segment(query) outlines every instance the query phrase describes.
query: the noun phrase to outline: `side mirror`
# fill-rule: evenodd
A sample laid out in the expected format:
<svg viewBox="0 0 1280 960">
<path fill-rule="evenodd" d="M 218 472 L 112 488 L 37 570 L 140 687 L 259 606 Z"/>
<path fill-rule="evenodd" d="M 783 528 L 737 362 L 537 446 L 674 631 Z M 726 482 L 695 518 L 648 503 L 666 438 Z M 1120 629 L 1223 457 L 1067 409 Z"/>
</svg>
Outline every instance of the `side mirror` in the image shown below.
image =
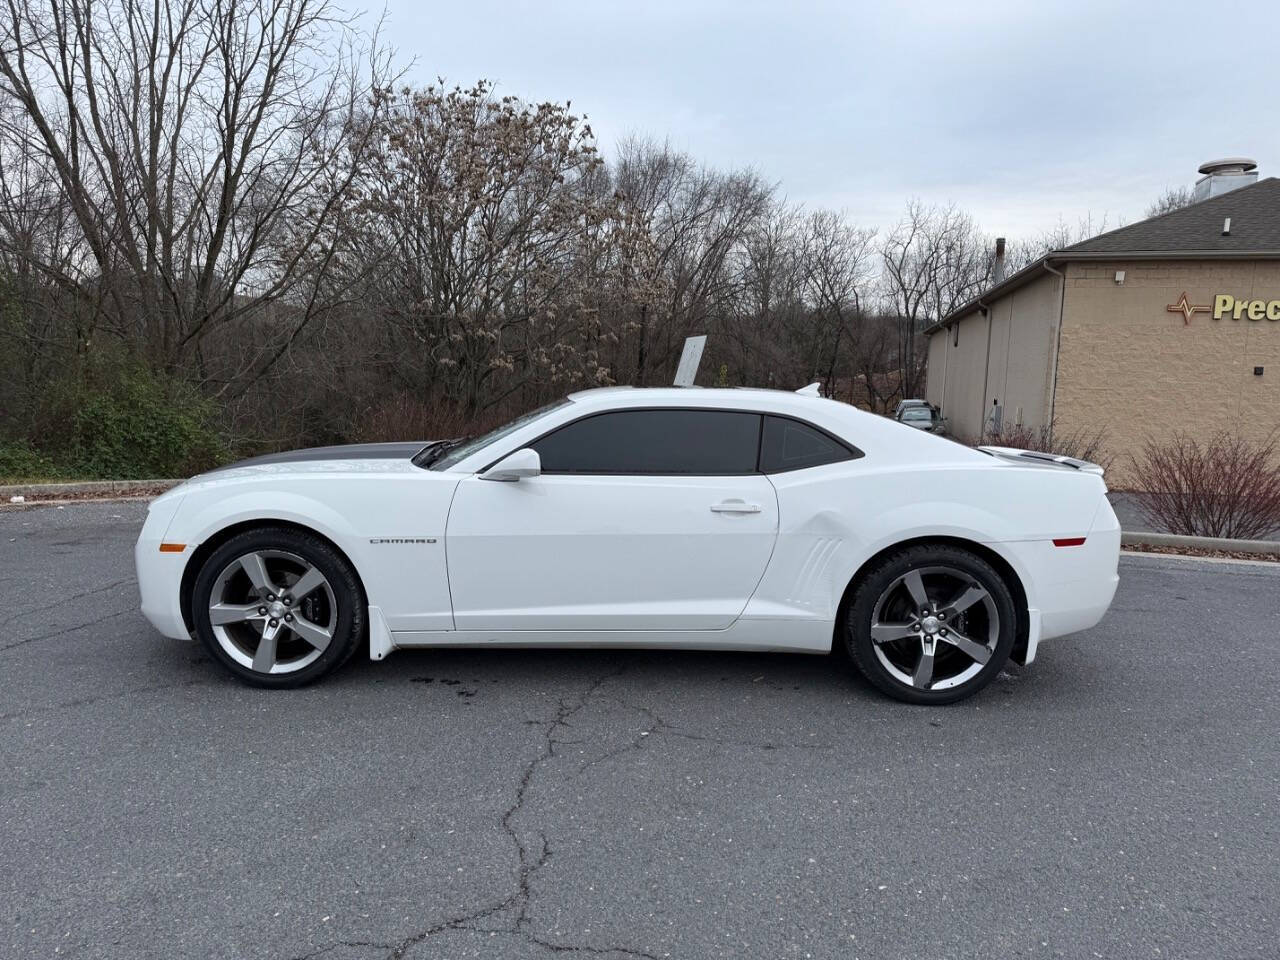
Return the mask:
<svg viewBox="0 0 1280 960">
<path fill-rule="evenodd" d="M 524 448 L 510 454 L 480 475 L 480 479 L 510 482 L 539 476 L 541 472 L 540 456 L 534 449 Z"/>
</svg>

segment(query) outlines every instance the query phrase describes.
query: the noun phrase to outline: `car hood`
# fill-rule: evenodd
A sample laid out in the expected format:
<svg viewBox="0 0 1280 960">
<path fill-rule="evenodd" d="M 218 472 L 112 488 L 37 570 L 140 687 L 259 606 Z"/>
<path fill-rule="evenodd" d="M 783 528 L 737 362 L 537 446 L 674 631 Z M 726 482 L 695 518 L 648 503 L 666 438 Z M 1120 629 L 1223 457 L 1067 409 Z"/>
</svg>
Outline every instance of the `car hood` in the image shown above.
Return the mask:
<svg viewBox="0 0 1280 960">
<path fill-rule="evenodd" d="M 429 443 L 422 441 L 341 445 L 280 452 L 250 458 L 221 466 L 192 478 L 188 483 L 228 480 L 234 478 L 269 475 L 347 472 L 369 473 L 414 470 L 411 459 Z"/>
</svg>

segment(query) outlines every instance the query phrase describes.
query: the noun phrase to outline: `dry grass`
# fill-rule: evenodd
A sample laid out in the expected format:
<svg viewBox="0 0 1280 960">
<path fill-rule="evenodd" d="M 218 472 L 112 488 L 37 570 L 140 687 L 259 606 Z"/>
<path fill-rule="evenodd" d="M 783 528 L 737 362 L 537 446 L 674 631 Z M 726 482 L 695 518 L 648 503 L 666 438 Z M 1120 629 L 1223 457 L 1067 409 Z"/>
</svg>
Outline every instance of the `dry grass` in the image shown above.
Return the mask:
<svg viewBox="0 0 1280 960">
<path fill-rule="evenodd" d="M 421 399 L 409 393 L 400 393 L 386 399 L 370 410 L 361 423 L 361 440 L 367 442 L 425 441 L 477 435 L 486 432 L 519 414 L 506 411 L 484 411 L 471 415 L 461 407 L 444 402 Z"/>
</svg>

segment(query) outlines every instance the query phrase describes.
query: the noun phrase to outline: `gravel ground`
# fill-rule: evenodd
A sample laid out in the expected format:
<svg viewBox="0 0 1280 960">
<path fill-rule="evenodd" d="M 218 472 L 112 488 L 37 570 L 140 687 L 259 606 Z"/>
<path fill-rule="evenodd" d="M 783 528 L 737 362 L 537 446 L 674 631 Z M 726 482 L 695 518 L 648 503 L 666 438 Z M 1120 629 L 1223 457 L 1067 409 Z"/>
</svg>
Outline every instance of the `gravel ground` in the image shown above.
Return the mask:
<svg viewBox="0 0 1280 960">
<path fill-rule="evenodd" d="M 138 614 L 130 551 L 146 505 L 106 502 L 0 512 L 0 956 L 115 958 L 646 958 L 1276 957 L 1280 906 L 1280 703 L 1273 681 L 1280 568 L 1125 556 L 1115 608 L 1096 630 L 1044 644 L 1038 662 L 959 706 L 915 709 L 883 699 L 832 657 L 643 652 L 400 651 L 380 665 L 360 660 L 329 681 L 303 691 L 261 692 L 230 681 L 193 645 L 159 638 Z"/>
</svg>

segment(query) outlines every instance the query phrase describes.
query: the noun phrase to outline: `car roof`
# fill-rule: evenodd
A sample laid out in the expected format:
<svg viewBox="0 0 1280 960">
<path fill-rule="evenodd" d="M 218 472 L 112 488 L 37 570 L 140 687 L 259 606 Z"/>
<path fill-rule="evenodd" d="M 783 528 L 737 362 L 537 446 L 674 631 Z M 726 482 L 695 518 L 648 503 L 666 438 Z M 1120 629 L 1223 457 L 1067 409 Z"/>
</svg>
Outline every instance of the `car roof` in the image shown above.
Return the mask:
<svg viewBox="0 0 1280 960">
<path fill-rule="evenodd" d="M 479 450 L 449 469 L 473 470 L 551 431 L 583 417 L 618 410 L 652 408 L 695 408 L 775 414 L 807 422 L 829 432 L 858 448 L 881 466 L 959 463 L 993 465 L 999 460 L 965 446 L 842 402 L 814 395 L 783 390 L 755 388 L 650 387 L 614 386 L 577 391 L 568 395 L 569 403 L 549 409 L 545 418 L 528 423 L 497 442 L 504 448 L 498 451 Z"/>
<path fill-rule="evenodd" d="M 851 404 L 806 393 L 759 388 L 637 387 L 618 386 L 586 390 L 570 394 L 569 398 L 580 413 L 631 408 L 662 407 L 701 408 L 769 413 L 806 421 L 842 437 L 862 449 L 891 450 L 910 457 L 909 450 L 932 444 L 933 456 L 990 459 L 969 449 L 915 429 L 903 426 L 892 419 L 858 409 Z"/>
<path fill-rule="evenodd" d="M 801 416 L 825 405 L 832 404 L 849 411 L 856 410 L 849 405 L 811 395 L 784 390 L 743 387 L 726 388 L 609 386 L 570 393 L 567 398 L 578 405 L 606 407 L 612 409 L 628 407 L 669 406 L 764 410 Z"/>
</svg>

